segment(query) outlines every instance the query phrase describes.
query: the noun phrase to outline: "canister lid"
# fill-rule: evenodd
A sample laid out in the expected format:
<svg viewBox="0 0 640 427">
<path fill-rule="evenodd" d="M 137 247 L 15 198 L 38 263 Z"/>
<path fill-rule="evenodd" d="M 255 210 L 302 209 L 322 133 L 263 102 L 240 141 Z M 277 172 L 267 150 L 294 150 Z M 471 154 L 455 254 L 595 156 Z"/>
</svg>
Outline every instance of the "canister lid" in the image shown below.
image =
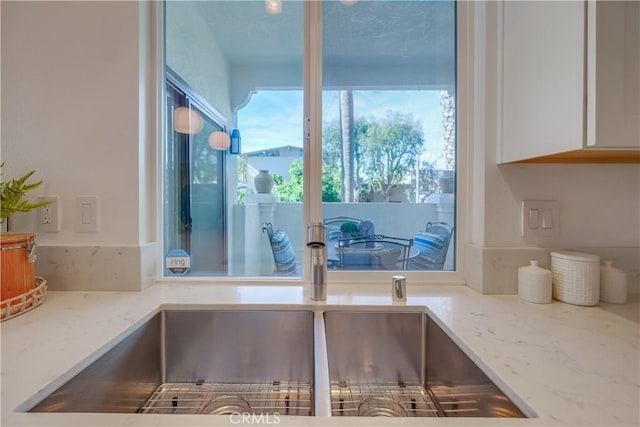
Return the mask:
<svg viewBox="0 0 640 427">
<path fill-rule="evenodd" d="M 599 264 L 600 259 L 597 255 L 580 252 L 574 251 L 567 251 L 563 250 L 561 251 L 555 251 L 551 252 L 551 257 L 555 257 L 559 258 L 573 261 L 588 262 L 598 262 Z"/>
</svg>

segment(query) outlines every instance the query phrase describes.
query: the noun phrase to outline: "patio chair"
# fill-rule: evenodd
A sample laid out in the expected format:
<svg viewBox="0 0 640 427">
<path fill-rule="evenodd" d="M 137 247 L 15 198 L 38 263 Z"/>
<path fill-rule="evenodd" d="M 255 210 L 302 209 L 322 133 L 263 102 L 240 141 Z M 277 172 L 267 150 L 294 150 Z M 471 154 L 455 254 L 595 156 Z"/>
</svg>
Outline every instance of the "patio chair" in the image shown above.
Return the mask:
<svg viewBox="0 0 640 427">
<path fill-rule="evenodd" d="M 420 232 L 413 238 L 414 246 L 420 253 L 408 261 L 408 270 L 442 270 L 445 262 L 454 227 L 445 222 L 428 222 L 424 232 Z"/>
<path fill-rule="evenodd" d="M 279 228 L 274 231 L 272 224 L 268 222 L 265 222 L 262 227 L 262 231 L 267 233 L 275 264 L 275 271 L 277 275 L 298 275 L 298 271 L 295 256 L 295 252 L 285 231 Z"/>
<path fill-rule="evenodd" d="M 362 237 L 339 239 L 337 251 L 340 262 L 340 267 L 346 269 L 371 270 L 406 270 L 410 252 L 413 241 L 410 239 L 375 234 Z"/>
</svg>

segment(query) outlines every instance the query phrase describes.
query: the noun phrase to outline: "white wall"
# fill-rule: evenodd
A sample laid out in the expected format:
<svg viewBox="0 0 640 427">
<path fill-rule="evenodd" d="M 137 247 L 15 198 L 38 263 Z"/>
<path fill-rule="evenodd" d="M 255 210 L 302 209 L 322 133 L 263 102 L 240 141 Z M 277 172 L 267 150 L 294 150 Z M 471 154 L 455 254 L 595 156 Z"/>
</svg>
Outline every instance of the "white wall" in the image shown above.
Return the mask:
<svg viewBox="0 0 640 427">
<path fill-rule="evenodd" d="M 466 276 L 471 287 L 487 293 L 514 293 L 517 289 L 517 267 L 528 263 L 528 259 L 536 259 L 549 266 L 549 250 L 560 248 L 583 250 L 598 254 L 605 259 L 613 259 L 618 266 L 628 272 L 630 288 L 640 292 L 640 263 L 638 258 L 640 243 L 640 164 L 523 164 L 497 165 L 498 141 L 498 122 L 500 63 L 498 55 L 498 17 L 497 2 L 475 2 L 474 79 L 474 100 L 473 135 L 469 201 L 472 218 L 468 222 L 471 228 L 468 236 Z M 521 200 L 557 200 L 559 204 L 559 233 L 558 237 L 525 239 L 520 235 Z"/>
<path fill-rule="evenodd" d="M 38 177 L 46 180 L 38 194 L 58 194 L 62 201 L 62 232 L 38 234 L 39 243 L 55 245 L 137 245 L 153 239 L 149 222 L 155 214 L 147 194 L 154 194 L 154 185 L 146 168 L 153 159 L 149 148 L 151 136 L 140 131 L 144 120 L 141 61 L 146 57 L 139 42 L 141 11 L 137 2 L 2 2 L 2 108 L 1 155 L 6 163 L 5 178 L 36 168 Z M 638 247 L 640 243 L 640 165 L 496 165 L 497 141 L 496 125 L 497 75 L 495 2 L 475 2 L 476 16 L 486 7 L 488 39 L 476 40 L 476 48 L 486 43 L 486 51 L 477 53 L 475 100 L 477 114 L 474 118 L 473 178 L 470 196 L 472 218 L 469 242 L 482 248 L 591 247 Z M 559 200 L 560 206 L 560 237 L 543 241 L 525 241 L 519 234 L 519 202 L 526 198 Z M 101 200 L 101 229 L 99 233 L 77 233 L 73 225 L 74 198 L 80 195 L 98 195 Z M 33 216 L 24 215 L 13 222 L 18 230 L 33 230 Z"/>
<path fill-rule="evenodd" d="M 483 222 L 472 221 L 474 228 L 471 234 L 471 242 L 486 247 L 640 247 L 640 164 L 528 164 L 496 165 L 499 135 L 497 129 L 499 61 L 497 47 L 497 11 L 495 2 L 478 4 L 476 9 L 486 7 L 486 20 L 487 38 L 476 44 L 476 48 L 486 48 L 485 55 L 480 56 L 486 63 L 477 62 L 476 97 L 475 137 L 479 139 L 474 142 L 474 179 L 473 198 L 475 206 L 471 211 L 483 216 Z M 520 235 L 521 200 L 558 200 L 560 208 L 559 236 L 551 238 L 525 239 Z"/>
<path fill-rule="evenodd" d="M 640 166 L 631 164 L 573 164 L 569 165 L 504 165 L 487 171 L 487 190 L 488 195 L 485 229 L 485 246 L 593 247 L 640 247 Z M 559 200 L 559 236 L 552 238 L 524 239 L 520 234 L 520 204 L 521 200 Z"/>
<path fill-rule="evenodd" d="M 36 193 L 58 195 L 62 203 L 62 229 L 60 233 L 38 233 L 40 244 L 78 244 L 82 245 L 141 244 L 150 238 L 146 224 L 146 214 L 139 209 L 150 202 L 142 193 L 145 189 L 147 142 L 139 139 L 150 136 L 140 130 L 146 117 L 139 117 L 141 102 L 146 102 L 147 94 L 141 89 L 141 63 L 147 56 L 142 52 L 139 34 L 142 8 L 135 2 L 2 2 L 2 160 L 6 162 L 5 178 L 36 169 L 38 178 L 44 178 L 44 183 Z M 75 231 L 74 218 L 75 196 L 94 195 L 100 198 L 101 213 L 100 231 L 96 233 L 79 233 Z M 14 230 L 34 231 L 35 215 L 18 215 L 13 222 Z"/>
</svg>

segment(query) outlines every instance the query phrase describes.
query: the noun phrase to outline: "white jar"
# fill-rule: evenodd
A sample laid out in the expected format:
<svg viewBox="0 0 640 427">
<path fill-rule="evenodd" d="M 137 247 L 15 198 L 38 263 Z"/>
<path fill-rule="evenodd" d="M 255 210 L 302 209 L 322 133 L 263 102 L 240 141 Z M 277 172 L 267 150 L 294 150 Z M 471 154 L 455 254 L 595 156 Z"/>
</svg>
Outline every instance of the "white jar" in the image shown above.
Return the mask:
<svg viewBox="0 0 640 427">
<path fill-rule="evenodd" d="M 518 267 L 518 294 L 520 298 L 535 303 L 550 303 L 552 298 L 552 272 L 539 266 L 539 262 L 535 260 L 531 260 L 529 266 Z"/>
<path fill-rule="evenodd" d="M 624 304 L 627 300 L 627 274 L 623 271 L 613 267 L 611 261 L 604 261 L 604 265 L 601 266 L 600 289 L 600 299 L 602 302 Z"/>
<path fill-rule="evenodd" d="M 590 306 L 598 304 L 600 297 L 600 261 L 598 255 L 572 251 L 555 251 L 551 253 L 551 266 L 553 285 L 553 297 L 564 302 L 577 305 Z"/>
</svg>

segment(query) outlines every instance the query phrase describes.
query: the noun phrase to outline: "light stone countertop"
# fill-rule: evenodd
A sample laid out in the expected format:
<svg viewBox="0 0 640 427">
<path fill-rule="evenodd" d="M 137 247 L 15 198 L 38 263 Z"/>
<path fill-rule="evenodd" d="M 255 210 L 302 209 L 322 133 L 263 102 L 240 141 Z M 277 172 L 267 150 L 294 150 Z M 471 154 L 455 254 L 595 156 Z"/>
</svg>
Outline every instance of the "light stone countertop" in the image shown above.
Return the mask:
<svg viewBox="0 0 640 427">
<path fill-rule="evenodd" d="M 563 425 L 640 426 L 640 314 L 637 294 L 625 305 L 601 304 L 595 307 L 580 307 L 557 302 L 539 305 L 526 302 L 513 295 L 504 296 L 481 295 L 464 286 L 408 285 L 408 306 L 425 307 L 435 318 L 489 375 L 492 379 L 512 392 L 537 414 L 536 418 L 524 419 L 468 418 L 388 419 L 305 417 L 279 417 L 280 426 L 393 426 L 443 425 L 450 426 L 520 426 Z M 260 305 L 264 308 L 305 307 L 321 307 L 326 304 L 309 301 L 300 285 L 234 285 L 203 283 L 174 283 L 162 282 L 141 292 L 49 292 L 46 302 L 36 309 L 0 324 L 1 344 L 1 426 L 232 426 L 231 420 L 227 416 L 49 413 L 25 413 L 15 409 L 37 402 L 111 347 L 160 308 L 184 305 L 218 308 L 236 304 Z M 354 286 L 329 284 L 327 305 L 392 307 L 390 292 L 387 286 Z"/>
</svg>

